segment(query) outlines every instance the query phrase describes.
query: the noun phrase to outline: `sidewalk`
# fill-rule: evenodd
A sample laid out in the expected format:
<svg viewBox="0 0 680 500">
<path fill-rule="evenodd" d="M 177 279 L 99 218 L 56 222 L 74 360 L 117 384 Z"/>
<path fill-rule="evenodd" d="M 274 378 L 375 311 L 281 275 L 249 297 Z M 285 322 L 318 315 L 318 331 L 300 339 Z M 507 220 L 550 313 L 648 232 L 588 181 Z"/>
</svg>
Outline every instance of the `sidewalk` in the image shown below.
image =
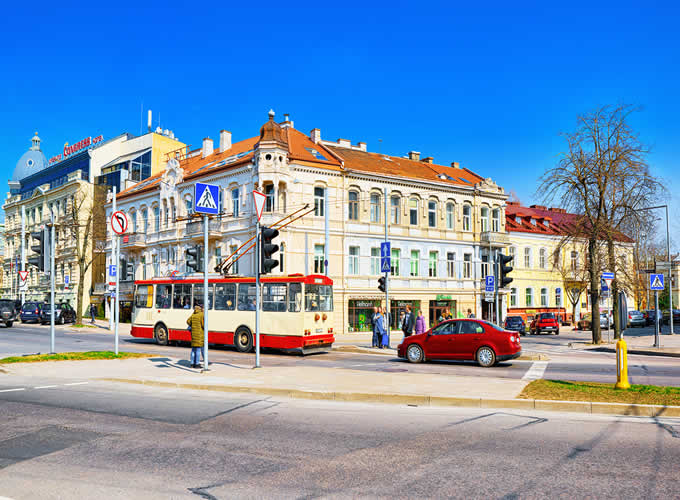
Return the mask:
<svg viewBox="0 0 680 500">
<path fill-rule="evenodd" d="M 659 338 L 661 347 L 654 347 L 655 338 L 654 334 L 644 333 L 630 328 L 625 331 L 623 336 L 627 346 L 627 353 L 629 354 L 680 357 L 680 331 L 671 336 L 668 332 L 660 334 Z M 613 337 L 613 331 L 610 342 L 607 342 L 606 332 L 603 332 L 603 342 L 599 345 L 594 345 L 585 341 L 581 342 L 571 342 L 568 346 L 576 348 L 594 350 L 605 352 L 616 352 L 616 341 Z"/>
</svg>

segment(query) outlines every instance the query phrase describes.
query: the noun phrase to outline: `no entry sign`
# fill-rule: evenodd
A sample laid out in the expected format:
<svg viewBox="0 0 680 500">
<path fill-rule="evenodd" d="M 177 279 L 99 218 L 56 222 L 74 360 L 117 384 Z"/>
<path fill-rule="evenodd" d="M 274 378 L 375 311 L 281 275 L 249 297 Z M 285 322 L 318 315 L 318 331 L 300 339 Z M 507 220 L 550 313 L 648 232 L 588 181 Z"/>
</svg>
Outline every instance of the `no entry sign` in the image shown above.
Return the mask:
<svg viewBox="0 0 680 500">
<path fill-rule="evenodd" d="M 120 235 L 124 234 L 127 230 L 128 226 L 128 222 L 127 217 L 125 213 L 121 211 L 117 211 L 112 214 L 111 219 L 111 225 L 112 229 L 116 234 Z"/>
</svg>

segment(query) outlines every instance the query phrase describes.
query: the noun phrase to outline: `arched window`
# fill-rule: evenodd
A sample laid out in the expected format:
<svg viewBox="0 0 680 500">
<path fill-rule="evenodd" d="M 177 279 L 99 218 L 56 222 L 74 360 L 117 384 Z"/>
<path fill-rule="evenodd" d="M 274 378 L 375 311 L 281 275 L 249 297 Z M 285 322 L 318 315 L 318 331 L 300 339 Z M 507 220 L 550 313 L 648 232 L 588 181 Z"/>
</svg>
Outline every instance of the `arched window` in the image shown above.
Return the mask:
<svg viewBox="0 0 680 500">
<path fill-rule="evenodd" d="M 142 216 L 142 224 L 143 232 L 147 235 L 149 230 L 148 223 L 148 210 L 144 207 L 141 212 Z"/>
<path fill-rule="evenodd" d="M 436 227 L 437 202 L 435 201 L 429 201 L 428 204 L 428 226 L 432 228 Z"/>
<path fill-rule="evenodd" d="M 495 232 L 499 232 L 500 230 L 500 209 L 496 208 L 495 207 L 492 211 L 492 231 Z"/>
<path fill-rule="evenodd" d="M 393 224 L 400 224 L 400 197 L 397 195 L 392 195 L 390 201 L 390 222 Z"/>
<path fill-rule="evenodd" d="M 130 214 L 131 223 L 132 227 L 132 232 L 135 233 L 137 232 L 137 212 L 134 210 L 132 210 Z"/>
<path fill-rule="evenodd" d="M 314 205 L 315 209 L 314 214 L 316 216 L 324 216 L 324 194 L 325 190 L 324 187 L 314 187 Z"/>
<path fill-rule="evenodd" d="M 463 207 L 463 231 L 471 231 L 471 206 L 467 204 L 466 203 Z"/>
<path fill-rule="evenodd" d="M 358 220 L 359 204 L 359 195 L 357 191 L 350 191 L 348 195 L 349 202 L 348 207 L 348 220 Z"/>
<path fill-rule="evenodd" d="M 193 212 L 193 201 L 192 196 L 189 194 L 184 197 L 186 211 L 187 215 L 191 215 Z"/>
<path fill-rule="evenodd" d="M 539 252 L 539 267 L 542 269 L 546 269 L 547 263 L 547 251 L 545 248 L 541 248 Z"/>
<path fill-rule="evenodd" d="M 158 205 L 154 205 L 153 207 L 154 225 L 154 231 L 158 232 L 159 230 L 160 232 L 160 210 Z"/>
<path fill-rule="evenodd" d="M 447 229 L 452 230 L 454 229 L 454 204 L 450 202 L 446 204 L 446 225 Z"/>
<path fill-rule="evenodd" d="M 411 198 L 409 201 L 409 221 L 410 225 L 418 225 L 418 198 Z"/>
<path fill-rule="evenodd" d="M 546 288 L 541 288 L 540 303 L 541 307 L 547 307 L 548 303 L 548 289 Z"/>
<path fill-rule="evenodd" d="M 370 222 L 375 223 L 379 223 L 381 219 L 380 216 L 381 211 L 380 208 L 380 195 L 376 193 L 372 193 L 370 196 Z"/>
<path fill-rule="evenodd" d="M 481 217 L 481 231 L 484 232 L 488 232 L 489 230 L 489 211 L 488 207 L 481 207 L 480 213 Z"/>
</svg>

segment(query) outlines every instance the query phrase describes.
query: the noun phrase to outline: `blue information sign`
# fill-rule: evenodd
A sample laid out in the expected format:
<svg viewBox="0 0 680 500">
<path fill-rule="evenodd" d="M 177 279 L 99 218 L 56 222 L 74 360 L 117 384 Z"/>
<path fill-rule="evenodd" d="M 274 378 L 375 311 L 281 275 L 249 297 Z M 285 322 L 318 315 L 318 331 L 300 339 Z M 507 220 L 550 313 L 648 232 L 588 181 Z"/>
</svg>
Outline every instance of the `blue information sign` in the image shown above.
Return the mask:
<svg viewBox="0 0 680 500">
<path fill-rule="evenodd" d="M 391 246 L 390 242 L 381 242 L 381 272 L 390 272 L 391 266 Z"/>
<path fill-rule="evenodd" d="M 495 276 L 491 275 L 487 275 L 486 278 L 486 286 L 485 291 L 490 292 L 496 291 L 495 290 Z"/>
<path fill-rule="evenodd" d="M 610 272 L 603 272 L 601 276 L 602 279 L 607 280 L 614 280 L 615 278 L 614 273 Z"/>
<path fill-rule="evenodd" d="M 194 212 L 209 215 L 217 215 L 219 212 L 219 186 L 197 182 L 195 185 L 194 208 Z"/>
<path fill-rule="evenodd" d="M 650 274 L 650 290 L 655 291 L 660 290 L 664 290 L 664 275 L 662 274 Z"/>
<path fill-rule="evenodd" d="M 115 277 L 116 275 L 116 266 L 115 264 L 113 265 L 109 265 L 109 276 L 111 277 Z"/>
</svg>

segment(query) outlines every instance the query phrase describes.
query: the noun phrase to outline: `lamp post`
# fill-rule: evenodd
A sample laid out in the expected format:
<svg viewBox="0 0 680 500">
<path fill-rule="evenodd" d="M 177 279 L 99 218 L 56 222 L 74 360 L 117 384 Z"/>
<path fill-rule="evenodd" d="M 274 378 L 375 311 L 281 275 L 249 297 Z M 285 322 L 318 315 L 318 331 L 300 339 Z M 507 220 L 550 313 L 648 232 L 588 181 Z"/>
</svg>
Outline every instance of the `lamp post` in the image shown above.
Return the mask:
<svg viewBox="0 0 680 500">
<path fill-rule="evenodd" d="M 669 223 L 668 210 L 668 206 L 667 204 L 642 208 L 634 210 L 636 212 L 663 208 L 665 209 L 666 221 L 667 249 L 667 257 L 669 265 L 669 304 L 669 316 L 670 334 L 674 335 L 673 314 L 673 290 L 672 267 L 670 248 Z"/>
</svg>

